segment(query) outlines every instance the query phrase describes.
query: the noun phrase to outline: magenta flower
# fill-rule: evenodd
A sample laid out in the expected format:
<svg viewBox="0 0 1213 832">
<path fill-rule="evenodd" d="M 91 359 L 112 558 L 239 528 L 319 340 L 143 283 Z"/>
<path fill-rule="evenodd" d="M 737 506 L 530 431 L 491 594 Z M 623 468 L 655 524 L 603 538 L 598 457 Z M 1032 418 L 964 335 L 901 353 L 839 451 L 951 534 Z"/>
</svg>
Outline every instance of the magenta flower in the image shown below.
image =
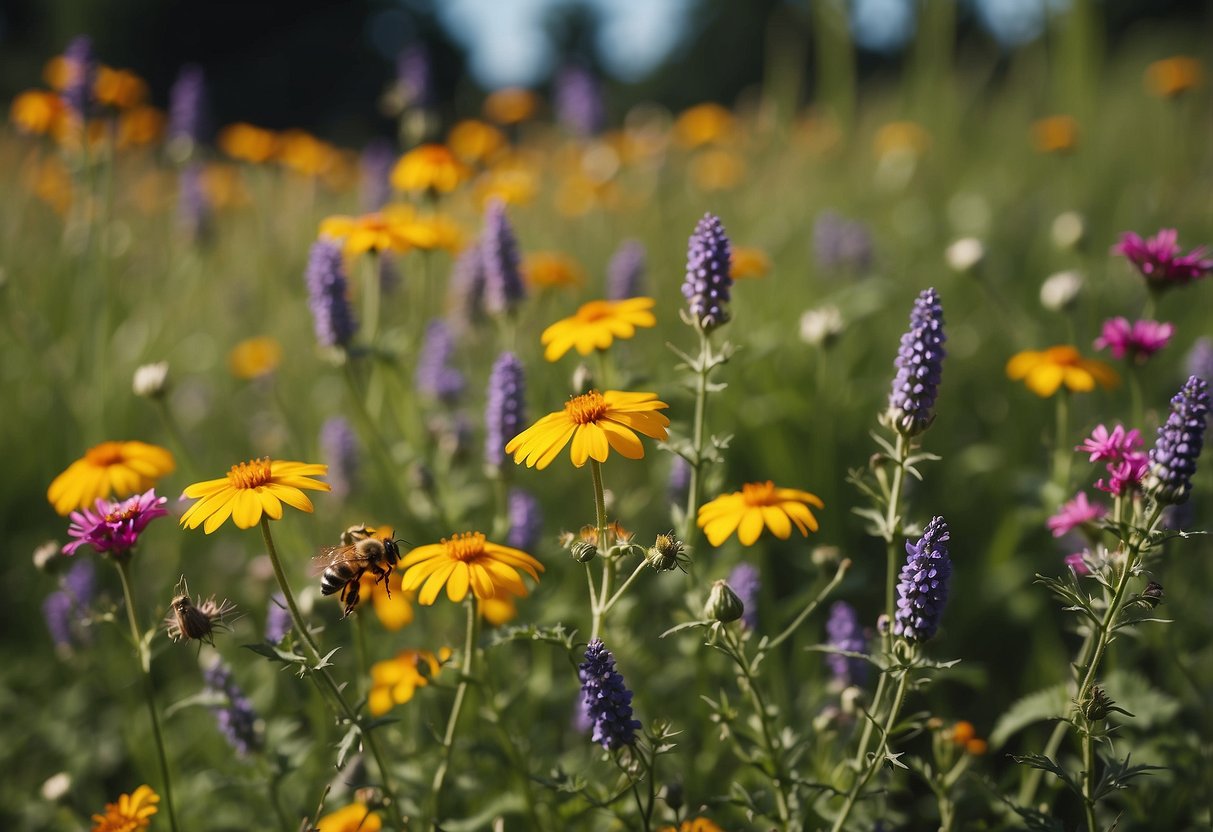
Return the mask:
<svg viewBox="0 0 1213 832">
<path fill-rule="evenodd" d="M 1096 426 L 1089 437 L 1084 440 L 1082 445 L 1076 446 L 1075 450 L 1090 454 L 1089 461 L 1094 462 L 1102 460 L 1119 461 L 1127 454 L 1142 448 L 1141 432 L 1136 429 L 1126 430 L 1123 425 L 1117 424 L 1110 432 L 1105 425 L 1101 424 Z"/>
<path fill-rule="evenodd" d="M 1112 249 L 1112 253 L 1122 255 L 1135 265 L 1151 290 L 1158 291 L 1194 282 L 1213 271 L 1213 259 L 1205 259 L 1206 248 L 1201 246 L 1183 255 L 1177 241 L 1177 232 L 1173 229 L 1161 229 L 1154 237 L 1144 240 L 1133 232 L 1123 233 L 1120 240 Z"/>
<path fill-rule="evenodd" d="M 1107 514 L 1107 508 L 1101 504 L 1089 502 L 1085 493 L 1080 492 L 1070 501 L 1062 505 L 1058 510 L 1056 514 L 1048 519 L 1047 524 L 1054 537 L 1060 537 L 1077 528 L 1100 519 Z"/>
<path fill-rule="evenodd" d="M 122 501 L 96 500 L 95 510 L 85 509 L 71 513 L 68 535 L 76 539 L 62 547 L 66 555 L 74 555 L 81 546 L 88 545 L 98 552 L 120 558 L 126 555 L 134 548 L 140 535 L 153 519 L 167 515 L 166 498 L 156 496 L 155 489 Z"/>
<path fill-rule="evenodd" d="M 1076 575 L 1081 576 L 1089 575 L 1091 572 L 1085 561 L 1085 552 L 1078 552 L 1066 556 L 1064 560 L 1067 565 L 1073 570 Z"/>
<path fill-rule="evenodd" d="M 1139 363 L 1143 363 L 1152 355 L 1167 345 L 1174 332 L 1174 325 L 1146 319 L 1137 320 L 1131 324 L 1125 317 L 1117 317 L 1106 320 L 1103 325 L 1101 335 L 1094 343 L 1096 349 L 1109 349 L 1115 359 L 1122 359 L 1128 357 Z"/>
</svg>

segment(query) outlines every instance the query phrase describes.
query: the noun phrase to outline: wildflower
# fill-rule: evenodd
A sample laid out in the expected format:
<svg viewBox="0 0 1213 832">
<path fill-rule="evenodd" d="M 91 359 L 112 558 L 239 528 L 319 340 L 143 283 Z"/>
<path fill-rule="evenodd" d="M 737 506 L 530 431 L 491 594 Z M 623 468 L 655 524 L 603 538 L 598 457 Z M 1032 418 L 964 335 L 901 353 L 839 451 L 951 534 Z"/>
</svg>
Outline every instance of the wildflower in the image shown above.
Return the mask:
<svg viewBox="0 0 1213 832">
<path fill-rule="evenodd" d="M 498 128 L 481 121 L 470 119 L 456 123 L 448 133 L 447 144 L 458 158 L 469 164 L 486 163 L 499 153 L 507 144 L 505 136 Z"/>
<path fill-rule="evenodd" d="M 526 285 L 534 289 L 543 289 L 565 287 L 576 287 L 585 282 L 584 274 L 579 264 L 569 256 L 559 252 L 542 251 L 529 253 L 522 260 L 521 271 Z"/>
<path fill-rule="evenodd" d="M 722 623 L 728 623 L 738 620 L 744 613 L 744 606 L 742 601 L 725 580 L 717 580 L 712 585 L 703 612 L 705 618 Z"/>
<path fill-rule="evenodd" d="M 148 89 L 146 82 L 131 70 L 117 69 L 103 65 L 98 65 L 93 90 L 94 99 L 100 104 L 120 110 L 126 110 L 137 107 L 147 99 Z"/>
<path fill-rule="evenodd" d="M 458 400 L 466 386 L 464 374 L 450 364 L 454 351 L 453 335 L 448 325 L 443 320 L 435 320 L 428 323 L 415 370 L 415 383 L 418 390 L 424 395 L 451 405 Z"/>
<path fill-rule="evenodd" d="M 697 189 L 707 192 L 729 190 L 738 186 L 745 179 L 746 165 L 744 158 L 733 151 L 720 148 L 712 148 L 699 151 L 692 159 L 688 168 L 690 179 Z"/>
<path fill-rule="evenodd" d="M 751 247 L 732 247 L 730 263 L 730 277 L 733 281 L 740 279 L 754 279 L 764 277 L 770 272 L 772 265 L 770 258 L 765 252 L 760 249 Z"/>
<path fill-rule="evenodd" d="M 81 621 L 96 596 L 96 568 L 92 559 L 81 559 L 74 562 L 61 579 L 59 589 L 47 595 L 42 604 L 43 615 L 55 645 L 60 648 L 69 648 L 86 643 L 89 639 L 89 634 L 81 625 Z"/>
<path fill-rule="evenodd" d="M 354 336 L 357 326 L 348 299 L 348 282 L 344 268 L 341 248 L 335 241 L 321 238 L 312 244 L 305 278 L 317 342 L 323 347 L 346 347 Z"/>
<path fill-rule="evenodd" d="M 873 243 L 867 227 L 863 222 L 849 220 L 832 211 L 825 211 L 817 215 L 812 232 L 813 251 L 817 263 L 822 269 L 829 270 L 843 269 L 862 273 L 871 267 L 873 259 Z"/>
<path fill-rule="evenodd" d="M 150 490 L 121 502 L 110 501 L 100 498 L 95 501 L 94 509 L 83 509 L 72 512 L 68 535 L 76 539 L 63 547 L 63 553 L 73 556 L 81 546 L 90 545 L 96 552 L 120 558 L 128 554 L 136 545 L 140 536 L 153 519 L 167 515 L 166 498 L 156 496 L 154 489 Z"/>
<path fill-rule="evenodd" d="M 104 815 L 95 813 L 92 817 L 93 825 L 92 832 L 135 832 L 149 826 L 151 816 L 157 813 L 160 797 L 147 785 L 142 785 L 129 795 L 122 793 L 117 802 L 106 804 Z"/>
<path fill-rule="evenodd" d="M 696 818 L 683 820 L 678 827 L 670 826 L 660 827 L 659 832 L 725 832 L 722 828 L 710 819 L 702 816 Z"/>
<path fill-rule="evenodd" d="M 529 467 L 546 468 L 571 440 L 571 460 L 576 467 L 582 467 L 588 458 L 604 463 L 611 449 L 628 459 L 643 459 L 644 448 L 635 432 L 660 440 L 666 440 L 669 418 L 658 412 L 669 406 L 658 399 L 656 393 L 589 390 L 586 394 L 570 398 L 562 410 L 548 414 L 511 439 L 505 447 L 505 452 L 513 455 L 515 464 L 525 463 Z"/>
<path fill-rule="evenodd" d="M 407 45 L 398 53 L 396 61 L 396 88 L 400 95 L 404 107 L 429 108 L 435 103 L 435 95 L 432 60 L 424 41 L 417 41 Z"/>
<path fill-rule="evenodd" d="M 1042 154 L 1060 154 L 1070 152 L 1077 147 L 1079 128 L 1077 120 L 1068 115 L 1056 115 L 1036 120 L 1031 126 L 1031 135 L 1033 147 Z"/>
<path fill-rule="evenodd" d="M 1203 80 L 1203 68 L 1199 59 L 1182 55 L 1156 61 L 1150 64 L 1146 69 L 1144 78 L 1146 89 L 1152 94 L 1160 98 L 1174 98 L 1189 90 L 1199 87 Z"/>
<path fill-rule="evenodd" d="M 670 467 L 667 483 L 667 498 L 671 504 L 680 506 L 685 504 L 689 491 L 691 472 L 691 466 L 685 458 L 675 455 Z"/>
<path fill-rule="evenodd" d="M 728 575 L 727 582 L 732 587 L 743 604 L 744 610 L 741 621 L 743 627 L 750 630 L 755 630 L 758 626 L 758 602 L 762 584 L 760 573 L 757 567 L 747 562 L 742 562 L 733 568 Z"/>
<path fill-rule="evenodd" d="M 539 542 L 543 524 L 543 514 L 538 501 L 533 495 L 521 489 L 514 488 L 509 491 L 507 500 L 508 506 L 509 527 L 506 540 L 508 546 L 525 551 L 534 548 Z"/>
<path fill-rule="evenodd" d="M 556 322 L 545 329 L 541 336 L 541 343 L 546 346 L 544 357 L 551 362 L 557 361 L 573 347 L 583 356 L 596 349 L 607 350 L 615 338 L 627 339 L 632 337 L 638 327 L 648 328 L 656 325 L 656 319 L 651 310 L 655 303 L 652 298 L 640 297 L 617 301 L 595 300 L 582 305 L 574 315 Z"/>
<path fill-rule="evenodd" d="M 1051 234 L 1054 244 L 1062 250 L 1077 249 L 1085 240 L 1087 232 L 1087 224 L 1082 214 L 1075 211 L 1065 211 L 1055 217 L 1051 225 Z"/>
<path fill-rule="evenodd" d="M 728 322 L 729 316 L 723 304 L 729 300 L 732 280 L 729 275 L 731 255 L 731 245 L 720 219 L 709 213 L 699 220 L 693 233 L 689 239 L 685 281 L 682 285 L 682 292 L 689 305 L 690 323 L 706 332 Z"/>
<path fill-rule="evenodd" d="M 1171 401 L 1171 409 L 1164 424 L 1159 427 L 1156 443 L 1149 453 L 1149 470 L 1142 484 L 1143 490 L 1160 504 L 1180 504 L 1187 501 L 1191 488 L 1191 479 L 1196 470 L 1196 463 L 1202 449 L 1204 433 L 1208 422 L 1209 406 L 1208 383 L 1192 375 Z"/>
<path fill-rule="evenodd" d="M 644 245 L 636 240 L 624 240 L 612 256 L 607 269 L 607 297 L 611 300 L 621 300 L 642 295 L 642 285 L 645 269 L 646 251 Z"/>
<path fill-rule="evenodd" d="M 539 104 L 538 96 L 529 90 L 514 87 L 497 90 L 489 94 L 483 103 L 483 110 L 486 118 L 499 124 L 506 125 L 518 124 L 531 118 L 535 113 Z"/>
<path fill-rule="evenodd" d="M 373 212 L 381 209 L 391 200 L 390 175 L 396 156 L 394 145 L 388 140 L 378 136 L 366 144 L 359 158 L 361 204 L 364 210 Z"/>
<path fill-rule="evenodd" d="M 948 551 L 950 532 L 944 518 L 935 516 L 928 524 L 918 543 L 906 542 L 907 560 L 899 575 L 897 606 L 893 629 L 894 634 L 913 642 L 927 641 L 935 635 L 946 602 L 952 566 Z"/>
<path fill-rule="evenodd" d="M 270 336 L 256 336 L 239 342 L 228 352 L 228 363 L 230 372 L 237 378 L 243 380 L 253 380 L 266 377 L 273 373 L 281 363 L 283 351 L 280 342 Z"/>
<path fill-rule="evenodd" d="M 184 490 L 184 497 L 198 500 L 181 516 L 181 525 L 194 530 L 202 523 L 205 534 L 210 534 L 231 517 L 238 528 L 245 529 L 257 525 L 263 514 L 273 520 L 281 519 L 283 503 L 310 514 L 314 507 L 303 490 L 330 491 L 330 485 L 313 478 L 327 474 L 327 465 L 262 458 L 233 465 L 225 477 L 192 484 Z"/>
<path fill-rule="evenodd" d="M 658 534 L 653 545 L 645 551 L 645 559 L 647 564 L 657 572 L 670 571 L 676 568 L 683 569 L 690 561 L 685 544 L 671 533 L 665 534 Z"/>
<path fill-rule="evenodd" d="M 985 256 L 985 246 L 979 239 L 972 237 L 967 237 L 956 240 L 945 249 L 945 260 L 950 268 L 954 271 L 961 274 L 970 272 L 980 265 Z"/>
<path fill-rule="evenodd" d="M 1069 270 L 1051 274 L 1041 285 L 1040 294 L 1041 305 L 1046 309 L 1056 312 L 1067 310 L 1073 305 L 1083 287 L 1084 281 L 1082 273 L 1074 270 Z"/>
<path fill-rule="evenodd" d="M 485 286 L 484 297 L 486 310 L 492 314 L 501 314 L 509 312 L 526 296 L 520 272 L 517 241 L 501 200 L 491 200 L 486 207 L 483 234 L 480 248 L 483 260 Z"/>
<path fill-rule="evenodd" d="M 361 598 L 371 598 L 372 607 L 379 622 L 388 632 L 396 632 L 411 624 L 414 618 L 413 602 L 416 593 L 402 589 L 400 572 L 393 571 L 386 581 L 381 581 L 369 571 L 361 577 Z"/>
<path fill-rule="evenodd" d="M 432 195 L 451 192 L 470 175 L 470 171 L 455 156 L 449 148 L 440 144 L 424 144 L 413 149 L 403 155 L 392 170 L 391 183 L 395 189 L 409 193 L 424 193 Z"/>
<path fill-rule="evenodd" d="M 518 573 L 519 568 L 538 582 L 538 573 L 544 571 L 543 565 L 530 555 L 520 550 L 488 541 L 481 532 L 469 532 L 442 539 L 441 543 L 418 546 L 401 559 L 399 565 L 404 571 L 401 585 L 403 590 L 419 590 L 418 601 L 423 605 L 432 605 L 445 584 L 449 600 L 457 603 L 462 601 L 470 588 L 476 598 L 481 600 L 506 593 L 521 597 L 527 594 L 526 586 Z"/>
<path fill-rule="evenodd" d="M 570 63 L 563 66 L 555 77 L 554 104 L 559 122 L 573 135 L 584 137 L 594 136 L 602 130 L 605 120 L 605 108 L 600 80 L 589 68 L 577 63 Z"/>
<path fill-rule="evenodd" d="M 722 495 L 699 508 L 697 522 L 712 546 L 719 546 L 736 530 L 740 544 L 750 546 L 758 539 L 765 525 L 778 539 L 788 539 L 794 524 L 803 536 L 818 530 L 819 524 L 809 507 L 824 508 L 823 502 L 816 495 L 806 491 L 775 486 L 771 480 L 764 483 L 746 483 L 741 491 Z"/>
<path fill-rule="evenodd" d="M 340 499 L 345 499 L 352 491 L 361 466 L 359 442 L 357 436 L 347 420 L 342 417 L 332 417 L 323 424 L 320 434 L 320 444 L 323 457 L 328 468 L 328 477 L 332 495 Z"/>
<path fill-rule="evenodd" d="M 366 214 L 356 217 L 336 215 L 326 218 L 321 224 L 319 230 L 320 236 L 343 240 L 343 252 L 348 257 L 354 257 L 369 251 L 379 253 L 389 251 L 406 252 L 412 248 L 401 217 L 385 209 L 384 211 Z"/>
<path fill-rule="evenodd" d="M 378 814 L 362 803 L 357 802 L 344 807 L 317 820 L 316 832 L 379 832 L 382 828 L 382 822 Z"/>
<path fill-rule="evenodd" d="M 1065 564 L 1079 576 L 1084 576 L 1092 573 L 1086 562 L 1086 552 L 1079 552 L 1067 555 L 1064 559 Z"/>
<path fill-rule="evenodd" d="M 167 361 L 163 361 L 139 366 L 134 373 L 132 381 L 132 389 L 135 395 L 145 398 L 154 399 L 159 399 L 164 397 L 168 391 L 168 375 L 169 365 Z"/>
<path fill-rule="evenodd" d="M 880 159 L 899 156 L 914 159 L 926 153 L 931 144 L 931 135 L 924 127 L 912 121 L 895 121 L 882 125 L 873 136 L 873 148 L 876 156 Z"/>
<path fill-rule="evenodd" d="M 1013 380 L 1024 380 L 1029 389 L 1038 396 L 1044 398 L 1051 396 L 1063 385 L 1069 390 L 1075 392 L 1088 392 L 1098 384 L 1105 388 L 1115 387 L 1119 382 L 1119 377 L 1111 367 L 1100 361 L 1083 358 L 1074 346 L 1058 345 L 1043 351 L 1024 350 L 1012 357 L 1006 365 L 1007 376 Z"/>
<path fill-rule="evenodd" d="M 170 90 L 168 134 L 170 141 L 183 146 L 182 158 L 188 157 L 193 148 L 201 142 L 208 127 L 207 85 L 204 72 L 200 66 L 190 64 L 181 68 Z"/>
<path fill-rule="evenodd" d="M 172 472 L 176 468 L 173 456 L 169 451 L 161 447 L 137 441 L 108 441 L 90 448 L 81 459 L 76 461 L 54 479 L 48 488 L 47 498 L 58 513 L 64 517 L 74 510 L 93 505 L 96 500 L 113 495 L 123 497 L 151 488 L 158 479 Z"/>
<path fill-rule="evenodd" d="M 91 39 L 82 35 L 74 38 L 65 49 L 63 56 L 64 77 L 60 91 L 67 110 L 78 124 L 82 125 L 89 117 L 94 101 L 94 89 L 98 67 Z"/>
<path fill-rule="evenodd" d="M 15 97 L 10 106 L 10 120 L 21 132 L 32 135 L 44 135 L 53 133 L 59 129 L 65 109 L 64 101 L 54 93 L 41 90 L 31 90 L 22 93 Z"/>
<path fill-rule="evenodd" d="M 864 653 L 867 647 L 867 643 L 855 609 L 845 602 L 839 601 L 832 604 L 826 626 L 827 642 L 832 648 L 854 653 Z M 826 661 L 835 679 L 843 689 L 852 685 L 862 685 L 867 680 L 868 666 L 864 660 L 839 654 L 826 654 Z"/>
<path fill-rule="evenodd" d="M 450 288 L 451 302 L 448 306 L 453 310 L 455 318 L 465 326 L 480 322 L 485 312 L 485 275 L 484 260 L 480 243 L 476 242 L 464 249 L 458 256 L 452 268 L 449 284 Z"/>
<path fill-rule="evenodd" d="M 1107 515 L 1107 508 L 1100 504 L 1090 502 L 1085 493 L 1081 492 L 1070 501 L 1064 504 L 1058 509 L 1057 513 L 1048 519 L 1047 525 L 1054 537 L 1061 537 L 1073 530 L 1084 525 L 1095 522 Z"/>
<path fill-rule="evenodd" d="M 282 642 L 291 629 L 293 625 L 289 610 L 286 606 L 285 597 L 281 592 L 276 592 L 271 595 L 267 610 L 264 632 L 264 636 L 267 642 L 276 645 Z"/>
<path fill-rule="evenodd" d="M 377 662 L 371 667 L 371 689 L 368 700 L 368 706 L 372 716 L 381 716 L 397 705 L 405 704 L 413 698 L 417 688 L 427 686 L 430 680 L 439 674 L 442 662 L 446 662 L 452 651 L 444 647 L 437 655 L 427 650 L 407 649 L 400 651 L 393 659 Z M 419 669 L 423 661 L 428 672 L 423 673 Z"/>
<path fill-rule="evenodd" d="M 1094 343 L 1095 348 L 1100 350 L 1108 348 L 1116 360 L 1128 357 L 1140 364 L 1167 345 L 1174 332 L 1174 324 L 1143 319 L 1131 323 L 1124 316 L 1105 320 L 1100 336 Z"/>
<path fill-rule="evenodd" d="M 737 127 L 735 118 L 729 110 L 716 103 L 704 103 L 692 107 L 682 112 L 674 122 L 673 133 L 676 143 L 684 149 L 693 149 L 710 144 L 728 143 L 733 138 Z"/>
<path fill-rule="evenodd" d="M 231 746 L 243 757 L 261 746 L 262 738 L 258 718 L 250 701 L 235 681 L 230 668 L 221 660 L 217 659 L 203 671 L 204 684 L 207 692 L 221 696 L 226 701 L 211 708 L 220 729 Z"/>
<path fill-rule="evenodd" d="M 899 433 L 908 438 L 926 431 L 934 419 L 934 407 L 942 372 L 942 361 L 946 354 L 942 346 L 946 340 L 942 307 L 937 293 L 932 287 L 921 292 L 915 302 L 910 317 L 910 327 L 902 337 L 895 363 L 897 370 L 892 386 L 887 417 Z"/>
<path fill-rule="evenodd" d="M 1155 236 L 1145 239 L 1132 232 L 1123 233 L 1119 241 L 1112 249 L 1112 253 L 1122 255 L 1134 265 L 1145 280 L 1148 288 L 1155 292 L 1189 284 L 1208 275 L 1213 269 L 1213 259 L 1205 258 L 1206 246 L 1197 247 L 1184 255 L 1178 243 L 1178 235 L 1176 229 L 1161 229 Z"/>
<path fill-rule="evenodd" d="M 500 467 L 505 461 L 505 445 L 508 438 L 517 435 L 525 425 L 525 373 L 521 361 L 512 352 L 506 352 L 497 357 L 491 370 L 486 398 L 485 419 L 486 438 L 485 443 L 485 461 L 489 466 Z"/>
<path fill-rule="evenodd" d="M 591 739 L 610 751 L 635 742 L 635 731 L 641 727 L 641 723 L 632 718 L 632 693 L 627 687 L 622 676 L 615 668 L 615 659 L 600 640 L 596 639 L 587 645 L 584 662 L 579 665 L 579 674 L 582 684 L 582 698 L 592 726 Z"/>
<path fill-rule="evenodd" d="M 840 310 L 836 306 L 828 305 L 819 308 L 806 310 L 801 316 L 799 322 L 799 334 L 802 341 L 809 345 L 824 348 L 829 347 L 845 329 L 845 323 Z"/>
<path fill-rule="evenodd" d="M 217 144 L 223 152 L 235 159 L 255 164 L 261 164 L 270 160 L 279 149 L 279 137 L 272 131 L 245 123 L 236 123 L 223 128 L 217 138 Z"/>
</svg>

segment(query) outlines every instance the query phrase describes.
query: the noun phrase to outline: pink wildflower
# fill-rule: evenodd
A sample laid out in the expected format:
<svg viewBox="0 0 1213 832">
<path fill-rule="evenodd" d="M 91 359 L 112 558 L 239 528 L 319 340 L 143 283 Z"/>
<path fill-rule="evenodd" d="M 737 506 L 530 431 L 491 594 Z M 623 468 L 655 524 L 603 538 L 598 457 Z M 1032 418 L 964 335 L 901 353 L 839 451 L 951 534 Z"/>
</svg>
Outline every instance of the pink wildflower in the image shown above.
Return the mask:
<svg viewBox="0 0 1213 832">
<path fill-rule="evenodd" d="M 81 546 L 88 545 L 101 554 L 107 553 L 116 558 L 122 557 L 134 548 L 141 534 L 153 519 L 167 515 L 166 498 L 157 496 L 152 489 L 123 501 L 111 501 L 99 498 L 95 503 L 95 510 L 85 509 L 71 513 L 68 535 L 76 539 L 63 547 L 63 553 L 73 556 Z"/>
<path fill-rule="evenodd" d="M 1201 246 L 1184 255 L 1177 241 L 1177 232 L 1173 229 L 1162 229 L 1153 237 L 1144 240 L 1135 233 L 1126 232 L 1112 249 L 1112 253 L 1122 255 L 1135 265 L 1146 281 L 1149 288 L 1157 291 L 1194 282 L 1213 271 L 1213 259 L 1205 259 L 1206 249 Z"/>
<path fill-rule="evenodd" d="M 1095 349 L 1109 348 L 1114 358 L 1121 359 L 1128 357 L 1143 364 L 1149 357 L 1166 346 L 1174 332 L 1174 324 L 1143 319 L 1130 323 L 1125 317 L 1117 317 L 1104 321 L 1100 337 L 1094 342 Z"/>
<path fill-rule="evenodd" d="M 1140 450 L 1143 444 L 1140 433 L 1137 429 L 1126 430 L 1123 425 L 1117 424 L 1110 432 L 1105 425 L 1101 424 L 1096 426 L 1089 437 L 1084 440 L 1082 445 L 1076 447 L 1075 450 L 1090 454 L 1089 461 L 1094 462 L 1101 460 L 1120 461 L 1129 453 Z"/>
<path fill-rule="evenodd" d="M 1070 501 L 1062 505 L 1054 516 L 1046 522 L 1054 537 L 1061 537 L 1074 529 L 1102 518 L 1107 514 L 1107 508 L 1099 503 L 1090 503 L 1085 493 L 1080 492 Z"/>
<path fill-rule="evenodd" d="M 1078 552 L 1066 556 L 1064 560 L 1067 565 L 1079 576 L 1086 576 L 1092 572 L 1085 562 L 1085 552 Z"/>
</svg>

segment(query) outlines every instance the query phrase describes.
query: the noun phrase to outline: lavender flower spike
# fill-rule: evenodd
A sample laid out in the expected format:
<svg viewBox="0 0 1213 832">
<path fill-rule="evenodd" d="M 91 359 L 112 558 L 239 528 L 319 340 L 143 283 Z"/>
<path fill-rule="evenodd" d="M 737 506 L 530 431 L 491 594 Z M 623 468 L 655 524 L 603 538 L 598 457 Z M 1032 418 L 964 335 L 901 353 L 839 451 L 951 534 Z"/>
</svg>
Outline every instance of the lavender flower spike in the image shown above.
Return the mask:
<svg viewBox="0 0 1213 832">
<path fill-rule="evenodd" d="M 271 597 L 267 608 L 264 635 L 267 642 L 276 645 L 282 642 L 291 629 L 293 624 L 290 614 L 285 602 L 285 596 L 279 592 L 275 592 Z"/>
<path fill-rule="evenodd" d="M 748 562 L 742 562 L 732 569 L 727 578 L 727 582 L 741 600 L 744 607 L 744 611 L 740 620 L 743 627 L 750 630 L 756 630 L 758 626 L 758 608 L 759 594 L 761 590 L 761 577 L 758 568 Z"/>
<path fill-rule="evenodd" d="M 485 270 L 481 244 L 478 239 L 462 251 L 456 259 L 452 268 L 449 281 L 449 300 L 448 307 L 452 312 L 452 317 L 460 327 L 468 327 L 481 322 L 485 315 Z"/>
<path fill-rule="evenodd" d="M 260 747 L 262 738 L 258 729 L 258 719 L 250 701 L 236 683 L 229 668 L 221 660 L 217 660 L 202 672 L 207 691 L 226 697 L 226 703 L 212 708 L 220 729 L 236 752 L 243 756 Z"/>
<path fill-rule="evenodd" d="M 920 293 L 911 312 L 909 330 L 902 336 L 895 364 L 897 371 L 892 386 L 887 417 L 895 429 L 904 436 L 911 437 L 926 431 L 934 419 L 934 408 L 942 373 L 942 362 L 945 355 L 943 344 L 946 340 L 942 307 L 937 293 L 932 287 Z"/>
<path fill-rule="evenodd" d="M 582 697 L 592 725 L 591 739 L 610 751 L 635 742 L 635 731 L 641 727 L 640 722 L 632 718 L 632 694 L 615 668 L 615 660 L 600 640 L 596 639 L 587 646 L 585 660 L 579 667 L 579 675 L 582 682 Z"/>
<path fill-rule="evenodd" d="M 341 417 L 331 417 L 322 425 L 320 437 L 322 456 L 328 466 L 328 481 L 333 495 L 339 499 L 344 499 L 349 496 L 357 479 L 360 465 L 359 443 L 356 434 L 347 420 Z"/>
<path fill-rule="evenodd" d="M 515 488 L 510 490 L 508 497 L 509 530 L 506 541 L 508 546 L 525 551 L 530 551 L 538 544 L 543 526 L 543 514 L 537 499 L 525 490 Z"/>
<path fill-rule="evenodd" d="M 347 347 L 356 332 L 356 325 L 347 295 L 347 281 L 342 258 L 342 250 L 339 242 L 328 239 L 319 239 L 312 246 L 305 276 L 317 342 L 324 347 Z"/>
<path fill-rule="evenodd" d="M 866 641 L 855 609 L 844 601 L 838 601 L 832 605 L 826 627 L 828 644 L 832 647 L 850 652 L 863 653 L 866 649 Z M 865 661 L 838 654 L 827 654 L 826 659 L 834 678 L 844 687 L 856 684 L 861 685 L 866 681 L 868 667 Z"/>
<path fill-rule="evenodd" d="M 512 352 L 504 352 L 496 359 L 491 371 L 488 387 L 485 414 L 485 461 L 490 467 L 499 468 L 504 464 L 506 457 L 504 450 L 505 444 L 525 428 L 525 377 L 522 363 Z"/>
<path fill-rule="evenodd" d="M 448 404 L 453 404 L 459 399 L 466 385 L 464 375 L 451 364 L 455 349 L 453 335 L 449 326 L 445 321 L 435 319 L 427 326 L 415 371 L 415 382 L 419 392 Z"/>
<path fill-rule="evenodd" d="M 906 542 L 907 560 L 900 573 L 897 588 L 897 609 L 895 613 L 893 632 L 911 642 L 927 641 L 936 634 L 946 601 L 952 566 L 947 547 L 951 533 L 943 518 L 935 516 L 928 524 L 921 539 L 916 543 Z"/>
<path fill-rule="evenodd" d="M 590 137 L 601 131 L 605 121 L 605 109 L 600 81 L 591 70 L 578 63 L 570 63 L 562 68 L 557 75 L 554 93 L 554 102 L 559 121 L 571 133 L 577 136 Z"/>
<path fill-rule="evenodd" d="M 191 64 L 181 68 L 170 90 L 169 119 L 167 134 L 170 141 L 181 144 L 184 150 L 182 157 L 188 157 L 191 150 L 201 142 L 208 127 L 207 87 L 204 73 L 201 67 Z"/>
<path fill-rule="evenodd" d="M 724 304 L 730 299 L 731 277 L 731 244 L 719 218 L 709 213 L 701 218 L 689 240 L 685 280 L 681 288 L 689 307 L 689 323 L 708 333 L 730 319 Z"/>
<path fill-rule="evenodd" d="M 63 56 L 66 69 L 66 78 L 62 91 L 62 97 L 67 109 L 80 125 L 90 116 L 94 98 L 94 87 L 97 71 L 97 62 L 91 39 L 87 36 L 81 35 L 74 38 L 65 49 Z"/>
<path fill-rule="evenodd" d="M 495 198 L 487 204 L 481 247 L 485 281 L 484 296 L 485 308 L 490 314 L 499 315 L 511 312 L 526 296 L 521 274 L 517 240 L 505 211 L 505 203 Z"/>
<path fill-rule="evenodd" d="M 1143 490 L 1160 504 L 1179 504 L 1187 501 L 1191 488 L 1191 480 L 1196 470 L 1196 463 L 1203 446 L 1203 438 L 1208 419 L 1210 401 L 1207 381 L 1192 375 L 1183 387 L 1171 400 L 1171 410 L 1165 423 L 1159 427 L 1157 440 L 1149 455 L 1149 470 L 1143 481 Z"/>
<path fill-rule="evenodd" d="M 610 300 L 623 300 L 643 295 L 642 285 L 646 262 L 646 250 L 642 243 L 633 239 L 622 241 L 608 264 L 607 295 Z"/>
</svg>

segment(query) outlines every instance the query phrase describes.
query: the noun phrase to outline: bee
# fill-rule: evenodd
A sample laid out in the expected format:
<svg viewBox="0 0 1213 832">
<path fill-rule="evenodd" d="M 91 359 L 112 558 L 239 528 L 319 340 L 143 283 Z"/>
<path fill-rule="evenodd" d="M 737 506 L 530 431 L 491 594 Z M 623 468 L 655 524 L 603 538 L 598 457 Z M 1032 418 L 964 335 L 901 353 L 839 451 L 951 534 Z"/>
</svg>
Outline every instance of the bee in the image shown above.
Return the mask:
<svg viewBox="0 0 1213 832">
<path fill-rule="evenodd" d="M 383 582 L 386 589 L 388 577 L 400 558 L 398 543 L 394 539 L 378 537 L 374 529 L 362 524 L 348 528 L 341 536 L 341 545 L 334 547 L 326 547 L 313 559 L 314 571 L 321 575 L 321 593 L 326 596 L 340 593 L 339 598 L 344 604 L 343 618 L 349 616 L 358 604 L 360 592 L 360 579 L 365 572 L 370 571 L 376 576 L 376 582 Z"/>
</svg>

